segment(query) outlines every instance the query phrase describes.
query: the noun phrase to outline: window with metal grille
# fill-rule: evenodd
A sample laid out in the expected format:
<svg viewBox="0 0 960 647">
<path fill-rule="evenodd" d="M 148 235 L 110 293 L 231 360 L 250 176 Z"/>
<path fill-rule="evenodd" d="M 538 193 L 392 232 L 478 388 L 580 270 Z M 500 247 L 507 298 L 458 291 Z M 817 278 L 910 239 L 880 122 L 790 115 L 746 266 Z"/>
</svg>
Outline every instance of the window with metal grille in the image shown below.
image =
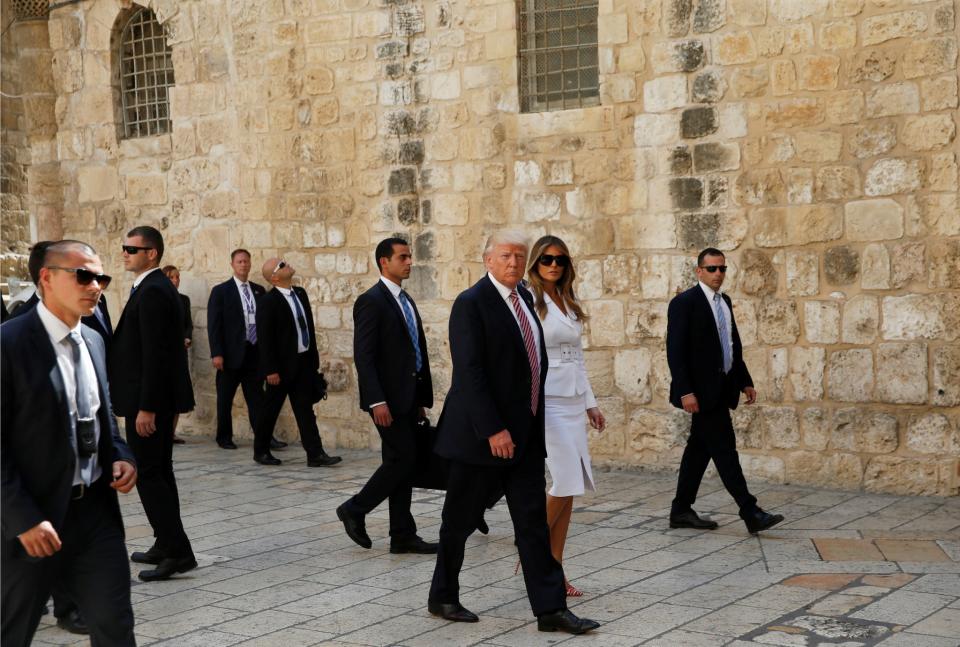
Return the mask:
<svg viewBox="0 0 960 647">
<path fill-rule="evenodd" d="M 585 107 L 599 104 L 598 47 L 597 35 L 598 0 L 520 0 L 519 64 L 521 112 L 536 112 Z"/>
<path fill-rule="evenodd" d="M 120 91 L 124 138 L 132 138 L 162 134 L 170 131 L 170 118 L 168 88 L 174 85 L 174 72 L 170 48 L 167 44 L 164 29 L 158 22 L 153 11 L 147 8 L 141 8 L 132 14 L 122 29 L 119 47 Z"/>
</svg>

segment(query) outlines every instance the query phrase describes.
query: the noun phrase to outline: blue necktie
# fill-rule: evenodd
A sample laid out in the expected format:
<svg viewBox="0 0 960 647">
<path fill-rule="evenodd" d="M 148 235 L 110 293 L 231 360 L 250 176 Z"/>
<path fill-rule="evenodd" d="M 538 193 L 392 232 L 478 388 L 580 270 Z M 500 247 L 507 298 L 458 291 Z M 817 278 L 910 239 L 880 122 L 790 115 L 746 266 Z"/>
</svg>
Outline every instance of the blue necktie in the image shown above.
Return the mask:
<svg viewBox="0 0 960 647">
<path fill-rule="evenodd" d="M 297 322 L 303 347 L 310 348 L 307 326 L 305 320 L 304 313 L 298 297 L 296 295 L 292 288 L 290 292 L 290 297 L 294 303 L 297 314 Z"/>
<path fill-rule="evenodd" d="M 136 290 L 138 286 L 136 285 L 132 285 L 130 291 L 129 296 L 132 297 Z"/>
<path fill-rule="evenodd" d="M 247 283 L 241 285 L 244 299 L 246 315 L 250 315 L 255 314 L 252 297 Z M 256 323 L 247 323 L 247 341 L 252 344 L 257 344 Z"/>
<path fill-rule="evenodd" d="M 416 320 L 408 297 L 405 292 L 400 290 L 400 301 L 402 305 L 406 323 L 407 331 L 411 339 L 416 355 L 416 368 L 419 373 L 422 366 L 422 358 L 418 335 L 415 322 Z"/>
<path fill-rule="evenodd" d="M 721 297 L 719 293 L 715 293 L 713 299 L 716 307 L 718 332 L 721 343 L 723 362 L 723 369 L 725 373 L 729 372 L 732 366 L 732 352 L 731 341 L 727 329 L 724 310 L 721 303 Z"/>
</svg>

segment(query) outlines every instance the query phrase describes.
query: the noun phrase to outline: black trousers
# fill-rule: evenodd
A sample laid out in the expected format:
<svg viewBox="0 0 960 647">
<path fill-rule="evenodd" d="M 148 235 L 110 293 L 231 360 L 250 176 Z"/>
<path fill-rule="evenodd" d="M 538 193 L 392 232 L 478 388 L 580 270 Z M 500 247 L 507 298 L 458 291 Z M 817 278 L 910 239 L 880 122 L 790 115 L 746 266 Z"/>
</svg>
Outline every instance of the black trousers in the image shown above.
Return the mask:
<svg viewBox="0 0 960 647">
<path fill-rule="evenodd" d="M 306 359 L 307 353 L 300 353 L 296 375 L 292 377 L 282 376 L 279 385 L 266 384 L 263 405 L 254 428 L 254 456 L 261 455 L 269 452 L 271 437 L 284 402 L 288 397 L 296 420 L 301 441 L 308 458 L 321 454 L 323 450 L 312 402 L 314 376 L 316 371 Z"/>
<path fill-rule="evenodd" d="M 740 465 L 730 411 L 725 405 L 719 404 L 716 408 L 693 414 L 690 434 L 680 463 L 676 495 L 672 503 L 672 515 L 692 510 L 703 476 L 710 460 L 714 461 L 718 473 L 725 487 L 739 506 L 741 515 L 748 514 L 756 509 L 756 499 L 749 491 Z"/>
<path fill-rule="evenodd" d="M 233 442 L 232 407 L 237 388 L 241 387 L 247 407 L 251 427 L 256 430 L 256 419 L 261 409 L 264 395 L 263 379 L 258 370 L 258 352 L 256 346 L 247 342 L 243 364 L 238 368 L 232 369 L 226 368 L 216 373 L 217 417 L 217 428 L 216 439 L 218 443 Z"/>
<path fill-rule="evenodd" d="M 135 417 L 125 417 L 126 440 L 134 454 L 138 467 L 138 478 L 136 487 L 144 510 L 155 536 L 155 547 L 169 557 L 183 558 L 193 556 L 192 548 L 184 529 L 180 515 L 180 502 L 172 462 L 174 413 L 157 413 L 155 419 L 156 431 L 148 437 L 142 437 L 136 432 Z"/>
<path fill-rule="evenodd" d="M 440 545 L 429 597 L 430 601 L 441 603 L 459 603 L 459 574 L 463 564 L 466 538 L 474 531 L 493 492 L 499 486 L 505 494 L 513 525 L 527 592 L 533 613 L 537 616 L 566 608 L 566 598 L 563 569 L 551 554 L 546 514 L 544 459 L 529 450 L 515 465 L 500 467 L 474 465 L 451 461 L 447 493 L 442 513 L 442 523 L 439 533 Z"/>
<path fill-rule="evenodd" d="M 37 559 L 28 557 L 19 549 L 20 558 L 10 558 L 5 553 L 2 563 L 2 630 L 0 640 L 5 647 L 25 647 L 30 644 L 39 623 L 43 607 L 55 586 L 76 603 L 91 632 L 91 644 L 95 647 L 123 647 L 136 645 L 134 634 L 134 618 L 131 606 L 129 565 L 124 542 L 124 531 L 121 519 L 111 509 L 107 482 L 109 472 L 105 471 L 103 476 L 88 490 L 82 499 L 71 501 L 62 528 L 58 529 L 62 545 L 61 550 L 51 557 Z"/>
<path fill-rule="evenodd" d="M 416 436 L 418 432 L 416 412 L 394 416 L 393 424 L 389 427 L 377 426 L 382 446 L 382 463 L 358 494 L 348 500 L 344 507 L 351 513 L 357 515 L 366 515 L 389 498 L 390 538 L 400 541 L 414 537 L 416 533 L 416 525 L 410 510 L 412 491 L 411 481 L 416 469 L 417 451 Z"/>
</svg>

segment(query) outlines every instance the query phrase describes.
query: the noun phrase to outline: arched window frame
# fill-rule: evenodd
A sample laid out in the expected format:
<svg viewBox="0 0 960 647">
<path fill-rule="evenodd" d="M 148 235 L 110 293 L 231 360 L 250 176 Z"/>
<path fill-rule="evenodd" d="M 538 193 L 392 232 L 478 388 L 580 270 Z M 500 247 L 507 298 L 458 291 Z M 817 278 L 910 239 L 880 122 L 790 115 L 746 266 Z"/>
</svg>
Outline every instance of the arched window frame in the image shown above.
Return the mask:
<svg viewBox="0 0 960 647">
<path fill-rule="evenodd" d="M 119 15 L 115 24 L 113 49 L 114 53 L 115 102 L 120 114 L 118 121 L 118 139 L 128 139 L 160 135 L 171 132 L 169 89 L 175 83 L 171 49 L 167 42 L 166 29 L 159 23 L 152 9 L 138 5 L 133 5 Z"/>
</svg>

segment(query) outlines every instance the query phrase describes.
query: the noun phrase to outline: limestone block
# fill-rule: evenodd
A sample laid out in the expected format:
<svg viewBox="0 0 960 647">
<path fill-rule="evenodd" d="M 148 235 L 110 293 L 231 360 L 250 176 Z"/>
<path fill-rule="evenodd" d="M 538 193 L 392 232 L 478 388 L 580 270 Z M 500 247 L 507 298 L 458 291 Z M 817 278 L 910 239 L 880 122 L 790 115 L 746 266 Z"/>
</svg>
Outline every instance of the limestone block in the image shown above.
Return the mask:
<svg viewBox="0 0 960 647">
<path fill-rule="evenodd" d="M 800 21 L 815 16 L 822 16 L 826 14 L 828 4 L 828 0 L 812 0 L 808 2 L 797 2 L 794 0 L 771 0 L 770 5 L 770 14 L 780 22 L 793 22 Z"/>
<path fill-rule="evenodd" d="M 821 450 L 826 449 L 830 438 L 830 427 L 829 412 L 817 407 L 812 407 L 803 410 L 800 416 L 800 428 L 804 446 L 812 449 Z"/>
<path fill-rule="evenodd" d="M 649 339 L 662 340 L 666 336 L 667 314 L 667 303 L 660 300 L 642 300 L 631 303 L 628 309 L 627 320 L 627 338 L 631 344 L 637 344 Z"/>
<path fill-rule="evenodd" d="M 789 379 L 792 387 L 793 399 L 797 401 L 820 401 L 823 397 L 823 383 L 825 363 L 825 352 L 824 348 L 794 346 L 789 350 L 790 356 L 789 362 L 790 368 Z"/>
<path fill-rule="evenodd" d="M 795 133 L 796 151 L 797 156 L 801 161 L 819 163 L 835 161 L 839 160 L 841 154 L 843 137 L 841 133 L 826 131 L 802 131 Z"/>
<path fill-rule="evenodd" d="M 782 402 L 785 398 L 785 392 L 788 376 L 788 348 L 776 348 L 769 351 L 769 370 L 767 384 L 769 384 L 767 390 L 768 400 L 772 402 Z"/>
<path fill-rule="evenodd" d="M 766 16 L 767 4 L 766 0 L 728 0 L 727 5 L 727 14 L 730 21 L 741 26 L 756 26 L 763 25 L 766 21 Z"/>
<path fill-rule="evenodd" d="M 640 259 L 641 285 L 642 296 L 646 299 L 662 299 L 670 295 L 669 288 L 670 284 L 671 266 L 672 257 L 658 254 L 643 254 Z"/>
<path fill-rule="evenodd" d="M 960 168 L 958 165 L 956 155 L 952 152 L 947 152 L 931 156 L 930 163 L 930 168 L 927 179 L 927 183 L 930 189 L 936 191 L 947 191 L 956 192 L 960 187 Z"/>
<path fill-rule="evenodd" d="M 800 89 L 815 91 L 836 89 L 839 76 L 840 59 L 832 55 L 806 55 L 800 57 L 798 68 L 798 84 Z"/>
<path fill-rule="evenodd" d="M 612 14 L 598 15 L 597 30 L 597 36 L 599 45 L 609 45 L 622 44 L 628 42 L 628 23 L 626 14 Z"/>
<path fill-rule="evenodd" d="M 161 205 L 167 203 L 167 193 L 166 176 L 162 174 L 153 174 L 151 175 L 127 175 L 125 181 L 127 201 L 131 204 L 138 205 Z"/>
<path fill-rule="evenodd" d="M 784 457 L 785 473 L 785 482 L 795 484 L 803 484 L 816 485 L 823 483 L 830 483 L 834 487 L 857 490 L 860 486 L 863 478 L 863 468 L 860 457 L 854 454 L 846 453 L 832 453 L 825 455 L 819 451 L 791 451 Z"/>
<path fill-rule="evenodd" d="M 514 162 L 514 183 L 519 186 L 530 186 L 539 184 L 541 175 L 540 167 L 535 160 L 518 160 Z"/>
<path fill-rule="evenodd" d="M 812 126 L 823 122 L 825 115 L 822 101 L 814 98 L 795 98 L 766 104 L 764 108 L 764 123 L 766 128 L 770 130 L 777 130 L 786 128 Z"/>
<path fill-rule="evenodd" d="M 856 83 L 871 82 L 878 83 L 892 76 L 896 67 L 896 54 L 886 49 L 861 49 L 854 52 L 848 60 L 851 80 Z"/>
<path fill-rule="evenodd" d="M 629 350 L 623 350 L 616 353 L 614 361 L 614 379 L 616 387 L 621 391 L 628 401 L 635 403 L 644 404 L 650 402 L 651 396 L 649 377 L 651 365 L 650 351 L 644 348 Z"/>
<path fill-rule="evenodd" d="M 625 339 L 624 312 L 622 303 L 614 300 L 598 300 L 591 303 L 591 317 L 589 328 L 591 347 L 611 346 L 616 347 L 622 345 Z"/>
<path fill-rule="evenodd" d="M 694 145 L 693 150 L 693 166 L 695 172 L 700 173 L 735 170 L 740 167 L 740 153 L 739 146 L 734 143 L 706 143 Z"/>
<path fill-rule="evenodd" d="M 942 194 L 930 194 L 917 196 L 916 202 L 919 213 L 929 233 L 944 236 L 960 236 L 960 206 L 957 193 L 944 193 Z"/>
<path fill-rule="evenodd" d="M 764 299 L 758 312 L 758 331 L 760 339 L 765 344 L 774 345 L 795 343 L 799 335 L 800 328 L 796 305 L 795 301 L 785 301 L 770 298 Z"/>
<path fill-rule="evenodd" d="M 866 172 L 864 187 L 866 195 L 871 196 L 888 195 L 898 193 L 912 193 L 921 187 L 924 167 L 922 160 L 897 158 L 888 158 L 876 161 Z"/>
<path fill-rule="evenodd" d="M 865 246 L 862 258 L 861 283 L 862 289 L 891 289 L 891 262 L 890 255 L 885 245 L 876 243 Z"/>
<path fill-rule="evenodd" d="M 858 295 L 846 302 L 843 307 L 843 316 L 842 339 L 843 343 L 860 344 L 869 344 L 876 340 L 879 323 L 879 309 L 877 297 L 862 295 Z"/>
<path fill-rule="evenodd" d="M 919 112 L 920 106 L 920 100 L 919 91 L 916 83 L 908 81 L 875 86 L 868 90 L 866 97 L 866 117 L 873 118 L 904 114 L 914 114 Z"/>
<path fill-rule="evenodd" d="M 304 73 L 304 90 L 309 94 L 326 94 L 333 90 L 335 79 L 333 71 L 326 67 L 319 66 L 307 69 Z"/>
<path fill-rule="evenodd" d="M 935 38 L 914 39 L 904 51 L 902 62 L 902 70 L 905 78 L 914 78 L 941 73 L 956 68 L 958 52 L 956 39 L 952 37 L 939 37 Z"/>
<path fill-rule="evenodd" d="M 503 140 L 503 133 L 499 126 L 492 128 L 479 127 L 475 128 L 464 128 L 459 131 L 461 156 L 469 160 L 479 160 L 488 159 L 499 153 L 500 146 Z"/>
<path fill-rule="evenodd" d="M 866 402 L 872 400 L 874 387 L 874 373 L 872 352 L 868 349 L 851 349 L 831 352 L 828 358 L 827 377 L 827 392 L 830 399 L 847 402 Z"/>
<path fill-rule="evenodd" d="M 686 35 L 690 28 L 690 18 L 692 10 L 692 0 L 669 0 L 662 5 L 663 19 L 662 27 L 666 35 L 674 37 Z"/>
<path fill-rule="evenodd" d="M 924 111 L 940 110 L 958 107 L 958 78 L 956 74 L 948 74 L 943 76 L 921 80 L 921 93 Z"/>
<path fill-rule="evenodd" d="M 926 13 L 922 11 L 912 10 L 879 15 L 864 19 L 862 26 L 862 45 L 867 46 L 873 45 L 897 38 L 911 38 L 919 35 L 927 30 L 928 24 Z"/>
<path fill-rule="evenodd" d="M 872 121 L 859 126 L 853 130 L 853 134 L 848 138 L 847 147 L 849 152 L 859 159 L 881 155 L 893 149 L 897 145 L 896 124 L 892 121 Z"/>
<path fill-rule="evenodd" d="M 787 201 L 791 204 L 810 204 L 813 200 L 814 179 L 813 170 L 809 168 L 790 168 L 785 169 L 787 192 Z"/>
<path fill-rule="evenodd" d="M 519 201 L 519 211 L 524 222 L 536 222 L 558 220 L 560 216 L 560 210 L 561 198 L 560 194 L 548 192 L 524 192 Z"/>
<path fill-rule="evenodd" d="M 830 93 L 825 99 L 826 120 L 832 124 L 843 124 L 860 123 L 863 114 L 865 102 L 863 92 L 858 89 Z"/>
<path fill-rule="evenodd" d="M 895 451 L 899 443 L 897 431 L 899 421 L 893 415 L 877 412 L 866 413 L 859 407 L 837 409 L 831 421 L 831 447 L 837 449 L 873 453 L 889 453 Z"/>
<path fill-rule="evenodd" d="M 800 442 L 799 422 L 796 409 L 792 407 L 777 407 L 765 406 L 760 409 L 760 415 L 764 430 L 765 443 L 767 447 L 778 449 L 787 449 L 797 447 Z"/>
<path fill-rule="evenodd" d="M 650 60 L 653 71 L 658 75 L 679 72 L 690 72 L 698 69 L 703 65 L 705 57 L 703 40 L 697 39 L 691 40 L 663 41 L 653 44 Z"/>
<path fill-rule="evenodd" d="M 719 65 L 735 65 L 753 62 L 757 57 L 757 47 L 752 33 L 748 31 L 724 33 L 713 40 L 713 60 Z"/>
<path fill-rule="evenodd" d="M 765 482 L 774 483 L 785 483 L 785 467 L 783 459 L 773 456 L 747 454 L 745 453 L 740 455 L 740 460 L 744 474 L 751 478 L 756 478 Z"/>
<path fill-rule="evenodd" d="M 954 140 L 956 133 L 956 126 L 950 114 L 934 114 L 907 118 L 904 124 L 901 137 L 901 141 L 911 150 L 922 151 L 937 149 L 947 145 Z"/>
<path fill-rule="evenodd" d="M 77 176 L 77 184 L 79 188 L 78 202 L 82 203 L 103 201 L 113 199 L 116 195 L 118 178 L 116 168 L 112 166 L 92 165 L 78 167 Z"/>
<path fill-rule="evenodd" d="M 693 31 L 696 33 L 705 33 L 714 31 L 723 26 L 726 20 L 725 9 L 725 0 L 696 0 L 693 15 Z"/>
<path fill-rule="evenodd" d="M 815 344 L 836 344 L 840 339 L 840 305 L 832 301 L 806 301 L 803 305 L 803 329 L 808 341 Z"/>
<path fill-rule="evenodd" d="M 726 140 L 740 138 L 747 136 L 748 132 L 747 109 L 745 103 L 727 103 L 719 107 L 719 128 L 717 132 L 717 136 Z"/>
<path fill-rule="evenodd" d="M 814 32 L 812 22 L 803 22 L 785 27 L 785 35 L 784 48 L 785 52 L 792 55 L 799 54 L 803 52 L 811 51 L 814 47 Z"/>
<path fill-rule="evenodd" d="M 767 58 L 778 56 L 783 52 L 786 35 L 783 26 L 772 26 L 755 30 L 758 55 Z"/>
<path fill-rule="evenodd" d="M 819 242 L 837 239 L 842 235 L 842 215 L 837 205 L 827 203 L 783 208 L 755 209 L 751 217 L 751 230 L 753 231 L 755 244 L 761 247 L 774 247 L 790 245 L 800 245 L 812 242 Z"/>
<path fill-rule="evenodd" d="M 605 103 L 607 102 L 618 103 L 631 102 L 636 100 L 636 79 L 633 73 L 626 74 L 608 74 L 604 76 L 601 85 L 600 91 Z"/>
<path fill-rule="evenodd" d="M 960 345 L 950 344 L 931 350 L 933 372 L 932 373 L 930 388 L 930 403 L 936 406 L 950 407 L 960 405 Z"/>
<path fill-rule="evenodd" d="M 938 298 L 923 294 L 910 294 L 902 296 L 885 296 L 882 301 L 882 331 L 884 339 L 898 340 L 938 339 L 946 332 L 944 317 L 945 302 Z"/>
<path fill-rule="evenodd" d="M 815 201 L 843 199 L 858 196 L 862 194 L 859 175 L 856 167 L 840 166 L 826 166 L 818 169 L 814 191 Z"/>
<path fill-rule="evenodd" d="M 565 159 L 563 160 L 551 160 L 546 162 L 545 167 L 545 183 L 549 186 L 569 185 L 573 183 L 573 175 L 574 169 L 572 160 Z"/>
<path fill-rule="evenodd" d="M 439 225 L 464 225 L 468 223 L 469 217 L 469 204 L 466 196 L 459 194 L 439 194 L 431 197 L 432 210 L 431 213 L 434 222 Z"/>
<path fill-rule="evenodd" d="M 903 208 L 894 200 L 887 198 L 848 202 L 845 206 L 845 227 L 846 235 L 849 240 L 862 241 L 896 239 L 902 237 L 904 233 L 904 223 Z"/>
<path fill-rule="evenodd" d="M 869 492 L 880 492 L 904 495 L 933 495 L 939 493 L 938 486 L 937 464 L 927 461 L 919 461 L 893 456 L 876 456 L 869 459 L 865 468 L 863 483 L 864 489 Z"/>
<path fill-rule="evenodd" d="M 833 50 L 848 49 L 854 47 L 856 43 L 857 30 L 855 21 L 851 19 L 846 19 L 825 23 L 820 27 L 819 40 L 822 48 L 826 50 Z"/>
<path fill-rule="evenodd" d="M 812 296 L 819 293 L 819 256 L 816 252 L 796 251 L 788 251 L 786 254 L 785 273 L 787 293 L 791 296 Z"/>
<path fill-rule="evenodd" d="M 748 249 L 742 254 L 738 286 L 741 291 L 747 294 L 761 296 L 775 294 L 778 281 L 778 274 L 768 255 L 760 250 Z"/>
<path fill-rule="evenodd" d="M 929 413 L 911 416 L 907 424 L 906 445 L 912 451 L 925 454 L 943 454 L 951 451 L 953 443 L 951 438 L 956 436 L 948 418 L 942 414 Z"/>
<path fill-rule="evenodd" d="M 860 266 L 859 254 L 855 248 L 844 245 L 827 248 L 824 257 L 824 271 L 827 281 L 831 284 L 837 286 L 849 285 L 855 281 L 859 274 Z"/>
<path fill-rule="evenodd" d="M 431 91 L 431 98 L 437 100 L 452 100 L 460 97 L 461 91 L 460 74 L 458 70 L 434 74 L 430 77 Z"/>
<path fill-rule="evenodd" d="M 689 418 L 683 412 L 675 409 L 666 412 L 658 411 L 645 407 L 638 407 L 633 411 L 627 424 L 627 436 L 630 449 L 634 452 L 648 452 L 663 453 L 682 448 L 685 444 L 689 429 Z"/>
<path fill-rule="evenodd" d="M 884 402 L 922 404 L 926 402 L 928 390 L 927 377 L 927 346 L 923 343 L 888 343 L 879 344 L 877 352 L 877 365 L 876 398 Z"/>
<path fill-rule="evenodd" d="M 763 63 L 759 65 L 736 68 L 731 78 L 731 89 L 736 97 L 745 98 L 762 96 L 770 85 L 770 75 L 767 64 Z M 694 89 L 694 100 L 698 102 L 697 93 L 697 86 L 695 82 Z"/>
<path fill-rule="evenodd" d="M 747 235 L 747 220 L 743 212 L 735 211 L 726 213 L 713 213 L 681 214 L 677 216 L 677 235 L 679 246 L 692 251 L 698 251 L 706 247 L 711 246 L 724 250 L 737 249 Z"/>
<path fill-rule="evenodd" d="M 929 246 L 927 265 L 929 278 L 928 285 L 932 288 L 940 288 L 955 289 L 960 288 L 960 274 L 955 269 L 960 261 L 960 240 L 950 240 L 934 239 Z"/>
<path fill-rule="evenodd" d="M 686 76 L 682 74 L 677 74 L 660 77 L 647 82 L 643 85 L 644 108 L 647 113 L 660 113 L 684 106 L 687 102 L 687 83 Z"/>
<path fill-rule="evenodd" d="M 910 242 L 893 246 L 891 255 L 892 267 L 892 284 L 894 288 L 902 288 L 912 282 L 926 282 L 926 270 L 924 262 L 925 247 L 923 243 Z"/>
</svg>

